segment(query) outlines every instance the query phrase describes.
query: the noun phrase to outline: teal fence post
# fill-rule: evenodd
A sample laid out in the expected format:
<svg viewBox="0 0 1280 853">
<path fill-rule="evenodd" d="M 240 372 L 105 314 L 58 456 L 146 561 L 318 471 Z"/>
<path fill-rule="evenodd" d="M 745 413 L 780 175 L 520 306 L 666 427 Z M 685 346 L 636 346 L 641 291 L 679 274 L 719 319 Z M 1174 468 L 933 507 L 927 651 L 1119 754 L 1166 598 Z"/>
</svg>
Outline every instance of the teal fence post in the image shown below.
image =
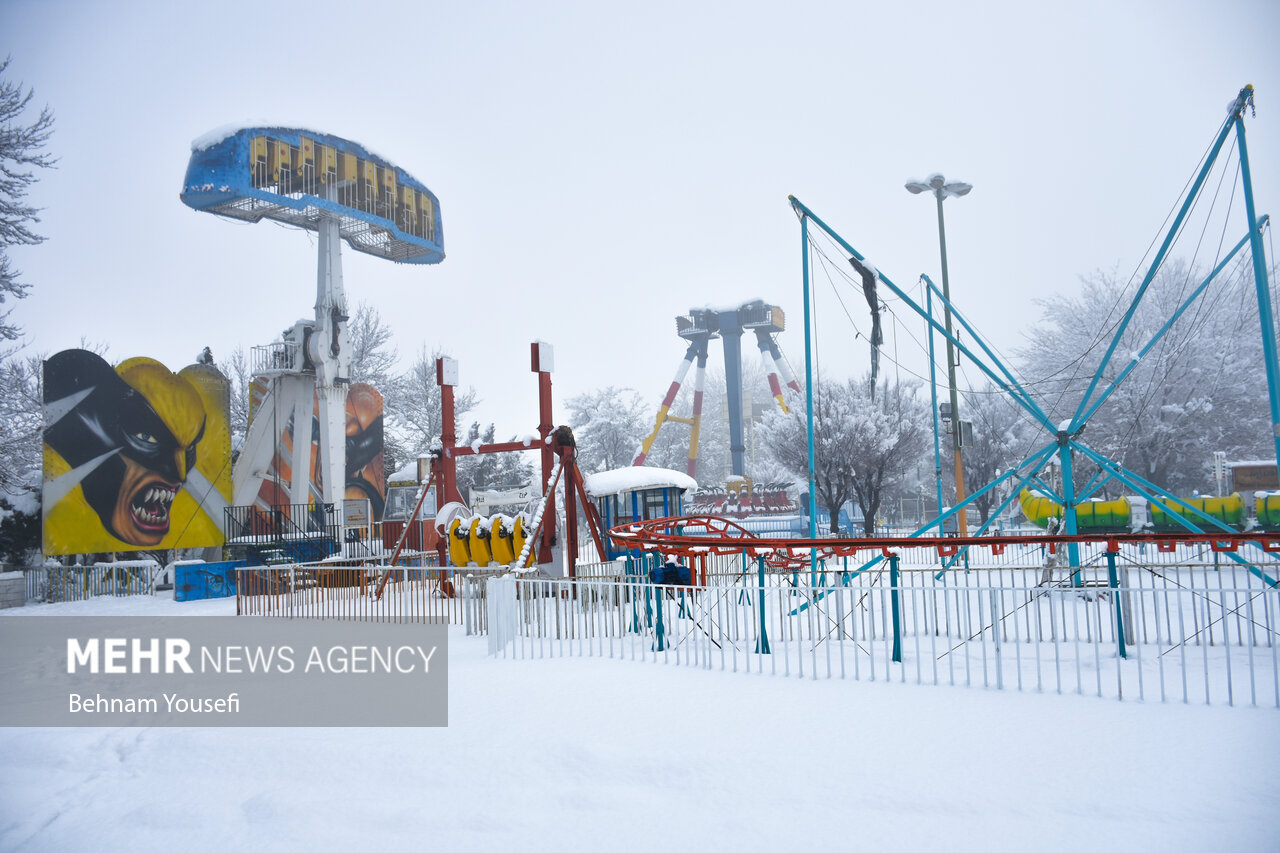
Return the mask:
<svg viewBox="0 0 1280 853">
<path fill-rule="evenodd" d="M 641 630 L 639 621 L 638 604 L 638 598 L 635 587 L 637 581 L 636 572 L 631 553 L 629 551 L 626 555 L 626 576 L 632 604 L 632 618 L 628 628 L 629 632 L 638 634 Z"/>
<path fill-rule="evenodd" d="M 664 592 L 662 587 L 654 585 L 651 586 L 654 596 L 655 612 L 654 625 L 655 639 L 654 648 L 655 652 L 665 651 L 667 645 L 665 642 L 665 634 L 663 618 L 663 604 Z"/>
<path fill-rule="evenodd" d="M 766 626 L 765 593 L 765 559 L 763 555 L 758 555 L 757 559 L 758 565 L 758 597 L 759 629 L 755 653 L 760 654 L 771 654 L 767 635 Z"/>
<path fill-rule="evenodd" d="M 1127 659 L 1127 653 L 1125 639 L 1125 628 L 1121 600 L 1119 591 L 1118 574 L 1116 562 L 1117 552 L 1109 549 L 1105 553 L 1108 569 L 1108 585 L 1111 590 L 1114 603 L 1116 625 L 1118 654 L 1121 659 Z"/>
<path fill-rule="evenodd" d="M 645 593 L 645 608 L 646 612 L 645 627 L 649 628 L 653 627 L 653 595 L 652 576 L 649 564 L 648 554 L 645 554 L 642 566 L 644 573 L 643 582 Z"/>
<path fill-rule="evenodd" d="M 899 556 L 894 553 L 889 556 L 890 570 L 890 579 L 892 622 L 892 662 L 902 663 L 901 638 Z"/>
</svg>

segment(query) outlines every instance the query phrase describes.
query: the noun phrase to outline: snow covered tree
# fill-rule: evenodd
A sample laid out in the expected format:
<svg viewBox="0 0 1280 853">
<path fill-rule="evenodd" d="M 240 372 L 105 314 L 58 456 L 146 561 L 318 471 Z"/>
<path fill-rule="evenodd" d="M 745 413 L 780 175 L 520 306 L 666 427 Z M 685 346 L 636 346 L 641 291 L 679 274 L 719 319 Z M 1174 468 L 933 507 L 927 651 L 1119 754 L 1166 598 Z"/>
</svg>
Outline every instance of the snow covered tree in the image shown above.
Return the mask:
<svg viewBox="0 0 1280 853">
<path fill-rule="evenodd" d="M 418 353 L 408 370 L 399 376 L 384 389 L 379 389 L 383 395 L 386 414 L 386 429 L 385 436 L 388 465 L 393 459 L 398 466 L 427 454 L 434 442 L 440 438 L 442 427 L 440 387 L 436 384 L 436 359 L 445 355 L 441 349 L 429 350 L 424 346 Z M 455 414 L 459 421 L 479 403 L 475 388 L 454 388 Z"/>
<path fill-rule="evenodd" d="M 21 332 L 10 319 L 12 308 L 11 301 L 26 297 L 29 286 L 20 280 L 21 273 L 12 267 L 8 252 L 10 246 L 40 244 L 45 238 L 30 229 L 39 221 L 38 209 L 27 203 L 26 198 L 29 189 L 36 179 L 34 168 L 51 168 L 56 160 L 42 151 L 52 134 L 53 116 L 46 105 L 30 123 L 24 123 L 23 114 L 29 107 L 34 92 L 4 78 L 10 61 L 8 57 L 0 63 L 0 304 L 11 303 L 0 315 L 0 339 L 16 340 Z"/>
<path fill-rule="evenodd" d="M 1229 458 L 1269 458 L 1273 452 L 1262 369 L 1261 336 L 1251 270 L 1246 257 L 1208 290 L 1139 363 L 1125 381 L 1092 418 L 1083 437 L 1090 446 L 1171 492 L 1183 492 L 1211 486 L 1209 468 L 1213 451 L 1225 451 Z M 1132 287 L 1105 274 L 1085 278 L 1079 296 L 1061 295 L 1043 301 L 1043 319 L 1029 345 L 1018 355 L 1054 423 L 1072 416 L 1131 298 Z M 1160 269 L 1104 374 L 1099 390 L 1118 375 L 1202 279 L 1205 272 L 1173 260 Z"/>
<path fill-rule="evenodd" d="M 0 61 L 0 305 L 5 306 L 0 314 L 0 340 L 15 341 L 21 332 L 11 318 L 12 302 L 26 297 L 29 286 L 20 280 L 21 273 L 12 266 L 8 251 L 11 246 L 40 244 L 45 239 L 31 228 L 39 221 L 38 210 L 26 201 L 27 194 L 36 177 L 34 170 L 52 167 L 56 160 L 42 152 L 52 133 L 53 117 L 47 106 L 28 123 L 24 123 L 24 113 L 29 107 L 34 93 L 4 78 L 10 59 Z M 19 345 L 0 351 L 0 490 L 16 499 L 38 490 L 41 461 L 42 406 L 41 399 L 42 358 L 20 356 Z"/>
<path fill-rule="evenodd" d="M 230 382 L 229 397 L 229 429 L 234 460 L 242 445 L 247 433 L 252 375 L 244 346 L 236 346 L 226 361 L 218 366 Z"/>
<path fill-rule="evenodd" d="M 519 487 L 534 479 L 534 466 L 529 457 L 529 453 L 511 453 L 481 454 L 459 457 L 457 464 L 457 483 L 460 495 L 468 501 L 470 489 L 503 489 Z M 458 443 L 468 445 L 497 443 L 495 425 L 491 423 L 481 431 L 479 424 L 472 422 L 464 438 Z M 531 449 L 535 454 L 539 448 L 535 443 Z M 513 436 L 507 440 L 516 440 Z"/>
<path fill-rule="evenodd" d="M 569 424 L 573 430 L 577 445 L 576 456 L 579 465 L 584 472 L 592 473 L 624 467 L 631 464 L 643 439 L 651 429 L 651 414 L 641 396 L 631 388 L 609 387 L 571 397 L 566 403 L 569 413 Z"/>
<path fill-rule="evenodd" d="M 1031 441 L 1039 436 L 1033 431 L 1039 429 L 1023 415 L 1021 409 L 1002 391 L 989 383 L 982 391 L 965 391 L 961 411 L 963 419 L 972 422 L 973 444 L 963 450 L 963 463 L 968 493 L 973 494 L 1018 463 L 1033 449 Z M 978 497 L 973 503 L 980 516 L 979 524 L 986 524 L 1000 497 L 994 490 Z M 955 467 L 944 465 L 944 472 L 953 472 Z M 945 450 L 950 448 L 949 442 L 944 445 Z"/>
<path fill-rule="evenodd" d="M 347 325 L 348 346 L 351 352 L 351 382 L 356 383 L 367 383 L 385 395 L 393 380 L 395 366 L 398 359 L 397 351 L 391 344 L 393 335 L 391 329 L 383 321 L 379 312 L 363 299 L 358 304 Z"/>
<path fill-rule="evenodd" d="M 43 404 L 42 399 L 42 357 L 10 354 L 0 360 L 0 492 L 15 496 L 39 489 L 42 461 Z"/>
<path fill-rule="evenodd" d="M 912 385 L 882 385 L 872 399 L 869 376 L 859 380 L 818 385 L 814 401 L 815 468 L 814 483 L 818 496 L 830 513 L 832 534 L 838 532 L 839 509 L 846 501 L 855 500 L 864 515 L 864 535 L 873 536 L 876 517 L 890 491 L 914 469 L 924 449 L 929 427 L 927 405 L 919 399 Z M 778 463 L 799 478 L 807 479 L 808 469 L 806 414 L 799 406 L 787 414 L 774 410 L 764 416 L 757 428 L 763 442 Z"/>
</svg>

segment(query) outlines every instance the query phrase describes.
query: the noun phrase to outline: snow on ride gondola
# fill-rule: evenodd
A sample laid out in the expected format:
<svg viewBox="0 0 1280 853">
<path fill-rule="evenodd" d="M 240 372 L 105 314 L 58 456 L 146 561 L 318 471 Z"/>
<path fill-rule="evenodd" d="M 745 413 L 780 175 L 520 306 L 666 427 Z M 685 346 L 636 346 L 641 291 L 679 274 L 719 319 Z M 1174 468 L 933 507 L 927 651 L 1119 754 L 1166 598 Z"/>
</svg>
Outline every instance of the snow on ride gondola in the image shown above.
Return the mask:
<svg viewBox="0 0 1280 853">
<path fill-rule="evenodd" d="M 333 135 L 304 129 L 273 126 L 253 126 L 212 132 L 195 140 L 180 198 L 194 209 L 253 222 L 266 218 L 315 231 L 324 217 L 338 218 L 340 235 L 353 249 L 393 261 L 420 264 L 438 264 L 444 257 L 440 204 L 432 192 L 403 169 L 378 156 L 359 144 Z"/>
</svg>

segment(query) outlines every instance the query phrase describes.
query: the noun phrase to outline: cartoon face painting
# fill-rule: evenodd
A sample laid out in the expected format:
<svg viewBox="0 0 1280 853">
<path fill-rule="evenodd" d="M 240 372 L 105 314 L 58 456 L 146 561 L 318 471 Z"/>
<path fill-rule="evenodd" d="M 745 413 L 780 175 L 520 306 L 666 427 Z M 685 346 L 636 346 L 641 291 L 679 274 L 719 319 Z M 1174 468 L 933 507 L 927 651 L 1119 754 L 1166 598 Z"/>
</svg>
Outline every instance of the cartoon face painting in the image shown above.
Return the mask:
<svg viewBox="0 0 1280 853">
<path fill-rule="evenodd" d="M 384 468 L 384 430 L 383 399 L 380 393 L 368 384 L 358 383 L 351 386 L 346 403 L 346 474 L 345 495 L 346 499 L 369 499 L 374 519 L 382 520 L 384 511 L 386 480 Z"/>
<path fill-rule="evenodd" d="M 46 525 L 51 511 L 64 501 L 73 507 L 81 497 L 111 539 L 136 548 L 157 548 L 173 530 L 173 507 L 196 467 L 199 450 L 210 422 L 205 397 L 187 375 L 173 373 L 160 363 L 148 358 L 132 358 L 113 368 L 98 355 L 81 349 L 56 354 L 45 363 Z"/>
</svg>

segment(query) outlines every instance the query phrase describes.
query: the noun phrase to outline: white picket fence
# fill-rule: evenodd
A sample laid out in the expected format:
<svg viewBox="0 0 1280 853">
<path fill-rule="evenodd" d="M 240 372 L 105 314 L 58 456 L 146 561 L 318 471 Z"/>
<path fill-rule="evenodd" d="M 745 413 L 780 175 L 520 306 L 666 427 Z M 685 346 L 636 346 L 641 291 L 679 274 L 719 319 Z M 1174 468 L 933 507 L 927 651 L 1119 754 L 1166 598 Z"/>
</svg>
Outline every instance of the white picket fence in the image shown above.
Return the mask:
<svg viewBox="0 0 1280 853">
<path fill-rule="evenodd" d="M 468 611 L 467 632 L 488 634 L 491 654 L 520 660 L 572 656 L 611 658 L 789 677 L 890 681 L 1097 695 L 1105 698 L 1280 707 L 1280 590 L 1243 566 L 1126 565 L 1110 577 L 1105 567 L 1093 566 L 1074 577 L 1062 571 L 1045 584 L 1042 569 L 1005 567 L 948 573 L 937 580 L 936 567 L 890 571 L 888 565 L 862 572 L 716 574 L 706 586 L 657 586 L 640 575 L 569 580 L 507 578 L 464 581 L 465 599 L 485 606 Z"/>
</svg>

